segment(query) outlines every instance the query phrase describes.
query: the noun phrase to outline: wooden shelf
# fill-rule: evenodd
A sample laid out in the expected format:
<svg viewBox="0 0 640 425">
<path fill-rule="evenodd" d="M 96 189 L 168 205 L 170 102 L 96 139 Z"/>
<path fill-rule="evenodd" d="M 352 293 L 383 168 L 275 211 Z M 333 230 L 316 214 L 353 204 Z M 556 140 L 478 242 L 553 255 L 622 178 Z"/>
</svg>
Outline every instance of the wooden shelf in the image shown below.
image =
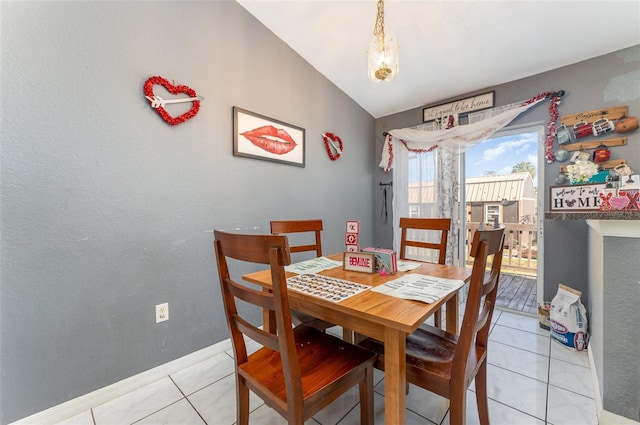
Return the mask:
<svg viewBox="0 0 640 425">
<path fill-rule="evenodd" d="M 606 118 L 615 122 L 615 120 L 627 115 L 628 111 L 628 106 L 619 106 L 617 107 L 605 108 L 598 110 L 593 110 L 571 115 L 566 115 L 561 117 L 561 125 L 572 126 L 578 122 L 585 122 L 592 123 L 600 119 Z"/>
<path fill-rule="evenodd" d="M 575 142 L 571 144 L 565 145 L 560 145 L 560 147 L 568 151 L 573 151 L 594 149 L 601 145 L 609 147 L 621 146 L 626 145 L 627 141 L 627 137 L 620 137 L 616 138 L 589 141 L 583 142 Z"/>
</svg>

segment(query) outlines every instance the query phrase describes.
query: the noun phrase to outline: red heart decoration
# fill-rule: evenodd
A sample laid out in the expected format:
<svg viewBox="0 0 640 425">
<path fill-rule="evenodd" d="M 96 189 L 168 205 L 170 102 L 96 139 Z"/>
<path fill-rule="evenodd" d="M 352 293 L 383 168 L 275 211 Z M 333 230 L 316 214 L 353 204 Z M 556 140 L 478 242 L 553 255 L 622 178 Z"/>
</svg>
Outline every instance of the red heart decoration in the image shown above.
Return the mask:
<svg viewBox="0 0 640 425">
<path fill-rule="evenodd" d="M 628 205 L 630 200 L 627 196 L 617 196 L 619 197 L 615 197 L 611 198 L 610 203 L 612 207 L 618 210 L 622 210 Z"/>
<path fill-rule="evenodd" d="M 164 78 L 159 76 L 152 76 L 144 83 L 144 95 L 150 97 L 154 97 L 153 88 L 154 85 L 162 85 L 170 94 L 179 94 L 183 93 L 189 95 L 189 97 L 197 97 L 196 91 L 185 85 L 174 85 Z M 155 109 L 165 121 L 171 125 L 177 125 L 195 116 L 199 110 L 200 106 L 200 100 L 193 100 L 191 109 L 185 113 L 175 118 L 168 113 L 163 106 L 159 106 Z"/>
<path fill-rule="evenodd" d="M 328 132 L 322 135 L 325 145 L 328 154 L 331 160 L 334 161 L 341 157 L 343 150 L 343 143 L 341 139 L 336 135 L 332 133 Z M 336 153 L 333 152 L 332 148 L 336 148 Z M 332 146 L 330 148 L 330 143 Z M 337 146 L 335 145 L 337 142 Z"/>
</svg>

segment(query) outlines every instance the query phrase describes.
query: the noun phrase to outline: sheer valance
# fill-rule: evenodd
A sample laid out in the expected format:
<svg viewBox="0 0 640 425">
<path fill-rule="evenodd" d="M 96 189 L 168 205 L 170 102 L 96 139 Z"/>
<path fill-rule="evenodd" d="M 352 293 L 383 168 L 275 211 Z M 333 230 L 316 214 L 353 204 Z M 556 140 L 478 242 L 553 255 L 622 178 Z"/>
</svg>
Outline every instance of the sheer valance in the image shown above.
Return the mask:
<svg viewBox="0 0 640 425">
<path fill-rule="evenodd" d="M 507 125 L 520 114 L 551 96 L 551 104 L 550 109 L 551 117 L 547 127 L 546 151 L 545 156 L 548 162 L 553 162 L 554 157 L 551 149 L 555 135 L 555 123 L 558 117 L 557 112 L 557 107 L 561 93 L 544 92 L 524 102 L 513 104 L 514 106 L 487 118 L 470 124 L 457 126 L 442 130 L 426 130 L 414 128 L 395 129 L 388 132 L 383 149 L 381 161 L 379 165 L 387 173 L 393 166 L 393 148 L 400 145 L 394 141 L 400 141 L 408 150 L 416 152 L 429 152 L 437 147 L 455 154 L 462 153 L 483 140 L 488 138 L 494 133 Z"/>
</svg>

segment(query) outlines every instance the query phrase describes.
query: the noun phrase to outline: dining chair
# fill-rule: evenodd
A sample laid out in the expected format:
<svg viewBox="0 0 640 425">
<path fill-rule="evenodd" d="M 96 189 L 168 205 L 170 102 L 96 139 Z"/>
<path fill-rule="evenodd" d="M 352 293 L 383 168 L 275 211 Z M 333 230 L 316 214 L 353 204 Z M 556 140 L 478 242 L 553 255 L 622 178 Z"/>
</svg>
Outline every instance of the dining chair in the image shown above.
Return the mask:
<svg viewBox="0 0 640 425">
<path fill-rule="evenodd" d="M 321 219 L 309 219 L 307 220 L 274 220 L 270 221 L 270 225 L 271 233 L 275 235 L 298 234 L 303 233 L 307 234 L 314 233 L 314 242 L 310 243 L 308 239 L 303 243 L 296 245 L 290 245 L 289 249 L 291 253 L 315 252 L 315 257 L 322 256 L 321 232 L 323 229 L 323 223 Z M 293 310 L 292 318 L 295 325 L 303 323 L 323 331 L 336 325 L 329 322 L 324 321 L 298 311 Z"/>
<path fill-rule="evenodd" d="M 446 251 L 449 231 L 451 226 L 451 218 L 414 218 L 400 217 L 399 226 L 401 230 L 401 238 L 399 258 L 401 260 L 426 261 L 427 256 L 418 256 L 415 250 L 409 248 L 418 248 L 417 252 L 425 252 L 431 254 L 437 254 L 438 258 L 437 263 L 445 265 L 446 259 Z M 440 329 L 442 326 L 442 313 L 440 308 L 434 315 L 434 325 Z M 409 238 L 411 230 L 417 230 L 422 237 L 422 241 L 415 238 Z M 434 236 L 436 240 L 427 240 L 427 238 Z"/>
<path fill-rule="evenodd" d="M 373 366 L 375 354 L 311 327 L 303 325 L 294 328 L 291 319 L 284 266 L 290 264 L 290 253 L 287 238 L 283 236 L 233 234 L 215 230 L 214 244 L 225 313 L 231 336 L 234 354 L 237 398 L 237 425 L 247 425 L 249 420 L 249 390 L 253 391 L 270 407 L 275 410 L 291 424 L 301 424 L 357 384 L 359 388 L 361 424 L 373 424 Z M 231 277 L 227 259 L 270 266 L 273 292 L 266 292 L 250 287 Z M 249 307 L 273 310 L 276 320 L 276 333 L 271 333 L 251 323 Z M 245 336 L 263 346 L 249 355 L 245 341 Z M 236 299 L 243 302 L 243 309 L 237 309 Z"/>
<path fill-rule="evenodd" d="M 474 234 L 470 255 L 474 258 L 469 290 L 460 335 L 452 334 L 432 326 L 420 327 L 406 338 L 406 371 L 407 381 L 450 400 L 450 425 L 462 425 L 466 421 L 466 396 L 469 385 L 475 378 L 475 391 L 480 421 L 484 425 L 489 425 L 489 418 L 486 381 L 488 335 L 495 303 L 502 261 L 504 237 L 504 224 L 496 228 L 478 229 Z M 360 342 L 360 346 L 378 353 L 375 367 L 384 370 L 384 345 L 375 339 L 368 338 Z M 490 273 L 486 273 L 489 255 L 493 257 L 490 266 Z"/>
</svg>

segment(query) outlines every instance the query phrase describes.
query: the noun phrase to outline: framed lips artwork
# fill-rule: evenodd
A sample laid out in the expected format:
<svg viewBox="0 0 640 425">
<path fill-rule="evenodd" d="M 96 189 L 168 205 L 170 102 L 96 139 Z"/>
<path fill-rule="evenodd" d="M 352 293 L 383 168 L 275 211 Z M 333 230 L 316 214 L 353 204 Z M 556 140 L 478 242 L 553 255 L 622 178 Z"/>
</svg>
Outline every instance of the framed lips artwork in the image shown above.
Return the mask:
<svg viewBox="0 0 640 425">
<path fill-rule="evenodd" d="M 305 167 L 305 129 L 233 106 L 234 126 L 233 155 L 287 164 L 301 167 Z"/>
</svg>

